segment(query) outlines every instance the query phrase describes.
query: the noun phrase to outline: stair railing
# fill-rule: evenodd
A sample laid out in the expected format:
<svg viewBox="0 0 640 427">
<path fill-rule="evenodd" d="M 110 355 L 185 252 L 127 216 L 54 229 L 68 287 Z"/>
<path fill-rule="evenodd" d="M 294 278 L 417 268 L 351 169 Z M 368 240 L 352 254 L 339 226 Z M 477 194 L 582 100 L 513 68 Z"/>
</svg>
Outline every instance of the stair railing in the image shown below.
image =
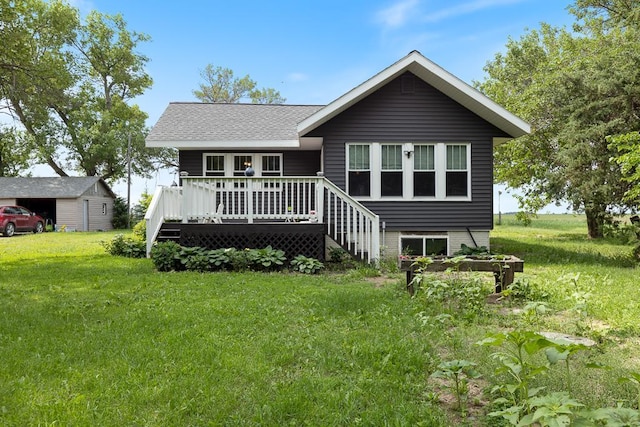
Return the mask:
<svg viewBox="0 0 640 427">
<path fill-rule="evenodd" d="M 182 216 L 181 212 L 183 203 L 182 189 L 179 187 L 172 187 L 158 186 L 155 191 L 151 202 L 144 217 L 146 224 L 146 252 L 149 257 L 151 249 L 153 243 L 157 237 L 161 227 L 165 221 L 177 220 L 181 220 Z"/>
<path fill-rule="evenodd" d="M 324 190 L 324 209 L 326 209 L 320 217 L 324 219 L 327 229 L 327 234 L 339 244 L 361 259 L 371 263 L 379 261 L 380 253 L 380 237 L 379 216 L 349 195 L 325 177 L 322 183 Z"/>
</svg>

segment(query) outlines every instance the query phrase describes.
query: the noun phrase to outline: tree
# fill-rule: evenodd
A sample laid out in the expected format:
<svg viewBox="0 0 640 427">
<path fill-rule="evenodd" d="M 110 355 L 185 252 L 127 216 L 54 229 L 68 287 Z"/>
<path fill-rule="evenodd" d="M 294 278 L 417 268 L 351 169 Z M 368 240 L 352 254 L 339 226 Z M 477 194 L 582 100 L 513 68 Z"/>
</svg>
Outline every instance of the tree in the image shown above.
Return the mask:
<svg viewBox="0 0 640 427">
<path fill-rule="evenodd" d="M 230 69 L 208 64 L 201 73 L 201 77 L 205 81 L 199 85 L 199 90 L 194 90 L 193 93 L 196 98 L 203 102 L 218 103 L 237 103 L 244 99 L 250 99 L 252 103 L 259 104 L 282 104 L 287 100 L 281 96 L 279 92 L 271 88 L 256 89 L 257 83 L 247 75 L 241 78 L 234 77 L 234 72 Z"/>
<path fill-rule="evenodd" d="M 509 40 L 506 54 L 498 54 L 485 68 L 489 78 L 477 86 L 485 93 L 532 124 L 533 133 L 502 145 L 496 152 L 496 180 L 523 189 L 522 208 L 534 211 L 551 202 L 569 201 L 574 210 L 586 213 L 589 237 L 602 237 L 603 226 L 611 213 L 627 209 L 624 195 L 629 188 L 629 183 L 622 180 L 620 169 L 610 160 L 614 154 L 605 137 L 637 126 L 640 103 L 640 45 L 635 31 L 619 27 L 606 27 L 603 20 L 590 17 L 580 26 L 576 26 L 577 34 L 543 24 L 539 31 L 530 31 L 517 41 Z"/>
<path fill-rule="evenodd" d="M 149 150 L 144 147 L 145 123 L 147 115 L 131 102 L 151 86 L 152 81 L 144 69 L 148 59 L 137 52 L 138 45 L 149 40 L 147 35 L 129 31 L 121 15 L 110 16 L 92 11 L 82 23 L 76 9 L 61 1 L 27 0 L 1 0 L 0 24 L 3 29 L 3 46 L 0 50 L 0 94 L 4 107 L 23 127 L 33 140 L 38 162 L 47 163 L 58 175 L 67 176 L 72 170 L 88 176 L 97 175 L 113 182 L 124 177 L 130 155 L 133 173 L 145 176 L 176 155 L 169 150 Z M 5 28 L 8 41 L 5 45 Z"/>
<path fill-rule="evenodd" d="M 637 130 L 629 133 L 609 136 L 610 147 L 618 154 L 614 158 L 615 162 L 620 165 L 624 180 L 632 184 L 625 195 L 625 200 L 636 207 L 640 202 L 640 134 Z"/>
<path fill-rule="evenodd" d="M 33 154 L 33 145 L 31 141 L 25 133 L 9 127 L 0 127 L 0 177 L 8 177 L 17 176 L 29 169 Z"/>
</svg>

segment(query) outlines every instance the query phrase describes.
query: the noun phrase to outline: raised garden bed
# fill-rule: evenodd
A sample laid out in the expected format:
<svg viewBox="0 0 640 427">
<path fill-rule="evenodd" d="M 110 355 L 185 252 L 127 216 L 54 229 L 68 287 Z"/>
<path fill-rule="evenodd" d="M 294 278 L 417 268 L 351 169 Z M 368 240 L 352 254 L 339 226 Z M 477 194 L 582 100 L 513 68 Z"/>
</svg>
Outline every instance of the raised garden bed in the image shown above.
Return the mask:
<svg viewBox="0 0 640 427">
<path fill-rule="evenodd" d="M 517 272 L 523 272 L 524 261 L 514 256 L 508 255 L 484 255 L 480 256 L 467 256 L 463 259 L 457 262 L 452 262 L 453 257 L 432 257 L 433 262 L 426 266 L 426 271 L 433 272 L 440 272 L 449 269 L 454 269 L 458 271 L 493 272 L 495 279 L 495 292 L 500 293 L 514 281 L 514 274 Z M 416 269 L 420 267 L 415 264 L 417 258 L 406 258 L 400 260 L 401 270 L 406 271 L 407 289 L 412 296 L 415 291 L 412 284 Z"/>
</svg>

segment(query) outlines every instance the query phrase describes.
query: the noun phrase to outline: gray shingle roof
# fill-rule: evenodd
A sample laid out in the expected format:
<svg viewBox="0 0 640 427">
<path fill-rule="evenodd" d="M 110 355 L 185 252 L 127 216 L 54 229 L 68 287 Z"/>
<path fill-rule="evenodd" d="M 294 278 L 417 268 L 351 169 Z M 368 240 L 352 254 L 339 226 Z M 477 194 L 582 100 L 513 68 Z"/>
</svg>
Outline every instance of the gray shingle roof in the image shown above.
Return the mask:
<svg viewBox="0 0 640 427">
<path fill-rule="evenodd" d="M 5 177 L 0 177 L 0 198 L 78 198 L 101 178 L 93 176 L 94 177 L 17 177 L 13 178 Z M 107 186 L 114 198 L 115 196 Z"/>
<path fill-rule="evenodd" d="M 170 103 L 147 137 L 147 141 L 159 141 L 273 141 L 298 140 L 298 135 L 296 130 L 297 124 L 324 106 L 298 105 L 251 104 L 230 104 L 194 103 Z"/>
</svg>

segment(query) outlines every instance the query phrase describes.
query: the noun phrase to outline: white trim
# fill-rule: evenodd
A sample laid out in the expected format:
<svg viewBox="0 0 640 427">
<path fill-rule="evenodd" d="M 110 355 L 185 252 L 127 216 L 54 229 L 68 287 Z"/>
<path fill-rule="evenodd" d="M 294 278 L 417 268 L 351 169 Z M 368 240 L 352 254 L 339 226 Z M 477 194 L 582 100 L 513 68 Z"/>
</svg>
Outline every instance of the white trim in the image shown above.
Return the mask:
<svg viewBox="0 0 640 427">
<path fill-rule="evenodd" d="M 497 104 L 477 90 L 429 60 L 417 51 L 411 53 L 329 104 L 298 124 L 297 131 L 299 135 L 304 135 L 341 113 L 404 72 L 409 71 L 426 82 L 509 135 L 516 138 L 532 132 L 529 124 Z"/>
<path fill-rule="evenodd" d="M 166 147 L 183 148 L 194 150 L 202 149 L 203 150 L 211 150 L 236 148 L 262 150 L 267 149 L 290 148 L 300 148 L 300 140 L 278 140 L 232 141 L 152 141 L 147 141 L 146 146 L 152 148 L 162 148 Z M 317 144 L 317 141 L 311 140 L 311 144 Z"/>
</svg>

